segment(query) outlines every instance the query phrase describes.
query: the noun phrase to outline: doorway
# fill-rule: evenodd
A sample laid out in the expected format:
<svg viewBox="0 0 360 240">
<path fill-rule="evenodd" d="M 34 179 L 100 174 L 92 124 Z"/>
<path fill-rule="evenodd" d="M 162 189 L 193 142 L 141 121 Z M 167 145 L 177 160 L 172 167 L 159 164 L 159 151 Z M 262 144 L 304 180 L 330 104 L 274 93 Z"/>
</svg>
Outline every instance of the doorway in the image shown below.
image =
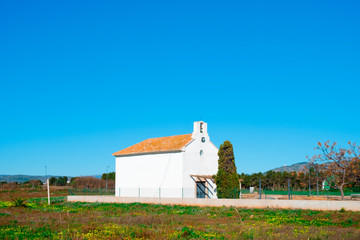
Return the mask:
<svg viewBox="0 0 360 240">
<path fill-rule="evenodd" d="M 204 181 L 199 181 L 197 182 L 196 183 L 196 198 L 205 198 L 206 196 L 206 184 L 205 186 L 206 182 Z"/>
</svg>

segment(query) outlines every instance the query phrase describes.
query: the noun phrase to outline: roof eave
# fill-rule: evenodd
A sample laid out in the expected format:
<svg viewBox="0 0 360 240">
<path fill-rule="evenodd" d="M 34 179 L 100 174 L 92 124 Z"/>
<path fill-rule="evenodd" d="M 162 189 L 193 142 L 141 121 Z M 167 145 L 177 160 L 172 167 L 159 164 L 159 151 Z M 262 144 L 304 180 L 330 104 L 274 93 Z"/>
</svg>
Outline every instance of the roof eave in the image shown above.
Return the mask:
<svg viewBox="0 0 360 240">
<path fill-rule="evenodd" d="M 112 154 L 113 156 L 118 157 L 132 156 L 141 155 L 156 154 L 173 153 L 183 152 L 183 150 L 181 149 L 179 150 L 163 151 L 146 152 L 139 153 L 135 153 L 121 154 L 115 154 L 117 153 Z"/>
</svg>

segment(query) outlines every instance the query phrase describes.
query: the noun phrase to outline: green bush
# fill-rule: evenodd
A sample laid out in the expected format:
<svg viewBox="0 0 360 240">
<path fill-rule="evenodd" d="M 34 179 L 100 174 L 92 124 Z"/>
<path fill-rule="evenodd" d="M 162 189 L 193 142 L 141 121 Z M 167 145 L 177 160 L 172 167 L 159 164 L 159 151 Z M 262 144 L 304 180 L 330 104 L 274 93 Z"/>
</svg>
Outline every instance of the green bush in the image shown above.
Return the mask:
<svg viewBox="0 0 360 240">
<path fill-rule="evenodd" d="M 13 198 L 12 201 L 14 207 L 26 207 L 26 199 L 24 199 L 20 197 L 15 197 L 17 198 Z"/>
</svg>

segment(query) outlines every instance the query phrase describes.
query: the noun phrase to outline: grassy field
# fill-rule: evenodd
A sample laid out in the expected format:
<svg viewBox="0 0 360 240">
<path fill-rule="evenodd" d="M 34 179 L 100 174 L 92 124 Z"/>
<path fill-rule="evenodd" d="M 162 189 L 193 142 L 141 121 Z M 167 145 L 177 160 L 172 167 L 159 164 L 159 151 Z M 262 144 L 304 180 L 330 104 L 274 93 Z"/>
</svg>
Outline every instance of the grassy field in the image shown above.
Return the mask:
<svg viewBox="0 0 360 240">
<path fill-rule="evenodd" d="M 0 239 L 148 239 L 360 239 L 360 213 L 344 211 L 337 212 L 333 211 L 324 212 L 305 210 L 242 209 L 222 207 L 218 208 L 211 207 L 168 206 L 141 204 L 70 203 L 66 202 L 64 197 L 53 197 L 51 206 L 47 206 L 45 198 L 31 198 L 26 201 L 25 206 L 21 206 L 21 198 L 13 193 L 12 200 L 3 197 L 0 203 Z"/>
</svg>

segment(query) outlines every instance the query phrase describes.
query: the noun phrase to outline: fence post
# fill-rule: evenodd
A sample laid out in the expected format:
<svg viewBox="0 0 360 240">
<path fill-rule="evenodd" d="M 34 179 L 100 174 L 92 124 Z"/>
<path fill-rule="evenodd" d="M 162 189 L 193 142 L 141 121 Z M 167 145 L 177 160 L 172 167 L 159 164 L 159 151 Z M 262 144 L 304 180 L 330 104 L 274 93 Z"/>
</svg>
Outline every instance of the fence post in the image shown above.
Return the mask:
<svg viewBox="0 0 360 240">
<path fill-rule="evenodd" d="M 102 188 L 100 188 L 100 191 L 102 197 Z"/>
<path fill-rule="evenodd" d="M 329 200 L 329 196 L 328 191 L 327 189 L 327 200 Z"/>
<path fill-rule="evenodd" d="M 290 179 L 288 179 L 288 198 L 290 201 Z"/>
<path fill-rule="evenodd" d="M 119 188 L 119 198 L 121 195 L 120 194 L 121 188 Z"/>
<path fill-rule="evenodd" d="M 140 199 L 140 186 L 138 189 L 138 196 Z"/>
<path fill-rule="evenodd" d="M 261 177 L 259 180 L 259 190 L 260 200 L 261 198 Z"/>
<path fill-rule="evenodd" d="M 317 189 L 317 195 L 319 198 L 319 193 L 318 180 L 318 170 L 316 167 L 316 175 L 317 183 L 316 181 Z"/>
<path fill-rule="evenodd" d="M 309 169 L 309 197 L 311 197 L 311 186 L 310 173 L 310 167 Z"/>
<path fill-rule="evenodd" d="M 51 201 L 50 200 L 50 192 L 49 179 L 47 179 L 47 185 L 48 199 L 48 204 L 49 206 Z"/>
<path fill-rule="evenodd" d="M 161 198 L 161 188 L 159 186 L 159 198 Z"/>
<path fill-rule="evenodd" d="M 184 190 L 182 186 L 182 200 L 183 198 L 183 190 Z"/>
<path fill-rule="evenodd" d="M 242 199 L 242 184 L 240 180 L 240 199 Z"/>
</svg>

